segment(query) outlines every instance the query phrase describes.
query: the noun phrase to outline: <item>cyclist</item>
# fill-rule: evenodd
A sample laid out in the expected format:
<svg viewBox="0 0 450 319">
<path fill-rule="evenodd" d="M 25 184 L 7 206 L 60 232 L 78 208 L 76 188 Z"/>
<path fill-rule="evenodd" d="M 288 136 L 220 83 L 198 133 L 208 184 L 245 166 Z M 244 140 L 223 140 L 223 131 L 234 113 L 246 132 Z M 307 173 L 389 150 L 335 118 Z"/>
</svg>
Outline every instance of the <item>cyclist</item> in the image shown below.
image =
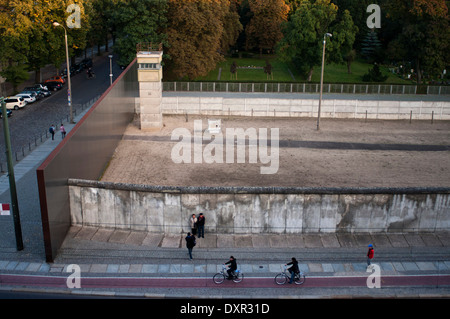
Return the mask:
<svg viewBox="0 0 450 319">
<path fill-rule="evenodd" d="M 297 262 L 296 258 L 292 257 L 291 262 L 288 263 L 284 266 L 292 265 L 292 266 L 288 268 L 289 272 L 290 272 L 291 276 L 289 283 L 290 284 L 292 284 L 294 280 L 295 274 L 299 273 L 298 260 Z"/>
<path fill-rule="evenodd" d="M 94 75 L 94 73 L 91 67 L 89 67 L 86 73 L 87 73 L 88 78 L 92 78 Z"/>
<path fill-rule="evenodd" d="M 232 256 L 230 256 L 230 260 L 227 262 L 223 264 L 226 265 L 230 264 L 228 271 L 227 269 L 228 276 L 227 280 L 232 280 L 233 278 L 234 271 L 237 270 L 237 263 L 236 259 Z"/>
</svg>

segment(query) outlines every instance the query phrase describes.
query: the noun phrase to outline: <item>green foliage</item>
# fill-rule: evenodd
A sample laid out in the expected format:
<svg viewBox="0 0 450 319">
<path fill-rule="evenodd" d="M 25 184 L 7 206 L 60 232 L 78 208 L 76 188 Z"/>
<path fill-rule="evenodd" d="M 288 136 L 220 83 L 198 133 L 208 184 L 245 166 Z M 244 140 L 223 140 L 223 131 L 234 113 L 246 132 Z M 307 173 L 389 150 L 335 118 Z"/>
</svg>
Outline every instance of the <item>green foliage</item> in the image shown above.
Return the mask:
<svg viewBox="0 0 450 319">
<path fill-rule="evenodd" d="M 3 76 L 6 80 L 8 82 L 12 84 L 15 94 L 17 91 L 17 86 L 25 81 L 29 78 L 29 75 L 25 68 L 25 65 L 21 64 L 17 64 L 15 65 L 11 65 L 9 66 L 4 70 L 0 72 L 1 76 Z"/>
<path fill-rule="evenodd" d="M 167 20 L 166 16 L 168 8 L 167 0 L 120 0 L 114 7 L 111 16 L 114 26 L 114 34 L 116 38 L 115 51 L 119 56 L 118 64 L 127 65 L 136 57 L 136 44 L 145 42 L 157 44 L 162 43 L 165 39 L 163 32 L 167 26 Z"/>
<path fill-rule="evenodd" d="M 381 72 L 378 64 L 375 64 L 372 69 L 369 69 L 368 73 L 365 74 L 362 79 L 365 82 L 374 82 L 378 83 L 380 82 L 384 82 L 387 80 L 388 76 L 383 75 Z"/>
<path fill-rule="evenodd" d="M 373 63 L 374 62 L 381 62 L 379 58 L 380 54 L 379 53 L 381 49 L 381 43 L 378 38 L 378 36 L 375 30 L 370 30 L 366 35 L 366 36 L 362 42 L 361 55 L 368 61 Z"/>
<path fill-rule="evenodd" d="M 337 16 L 338 8 L 328 0 L 319 0 L 317 1 L 304 1 L 299 3 L 295 12 L 290 17 L 289 21 L 285 24 L 283 29 L 284 37 L 280 42 L 278 48 L 278 52 L 281 58 L 286 62 L 293 63 L 300 72 L 308 75 L 308 80 L 311 80 L 314 67 L 320 65 L 322 60 L 323 39 L 326 33 L 333 32 L 333 38 L 327 41 L 327 61 L 340 63 L 344 63 L 344 58 L 352 49 L 356 33 L 358 29 L 354 25 L 349 12 L 345 11 L 338 21 Z"/>
</svg>

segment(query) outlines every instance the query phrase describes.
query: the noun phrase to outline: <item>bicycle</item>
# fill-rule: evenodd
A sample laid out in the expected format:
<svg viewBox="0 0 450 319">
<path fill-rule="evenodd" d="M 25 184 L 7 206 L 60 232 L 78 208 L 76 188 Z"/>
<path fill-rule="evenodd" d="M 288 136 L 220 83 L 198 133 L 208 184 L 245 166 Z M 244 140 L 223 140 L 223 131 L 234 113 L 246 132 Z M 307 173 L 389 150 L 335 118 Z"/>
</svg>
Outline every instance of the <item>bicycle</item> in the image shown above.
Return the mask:
<svg viewBox="0 0 450 319">
<path fill-rule="evenodd" d="M 291 278 L 291 274 L 288 272 L 286 264 L 284 267 L 284 271 L 276 275 L 274 279 L 276 284 L 279 285 L 283 285 L 287 283 Z M 294 283 L 298 285 L 302 285 L 305 281 L 306 277 L 304 273 L 300 271 L 300 272 L 295 274 L 294 279 Z"/>
<path fill-rule="evenodd" d="M 222 270 L 214 275 L 213 278 L 213 280 L 215 284 L 219 284 L 223 283 L 226 278 L 228 277 L 228 273 L 226 271 L 227 267 L 224 265 L 222 265 Z M 242 281 L 244 276 L 243 273 L 241 273 L 239 269 L 238 269 L 231 273 L 233 282 L 238 283 Z"/>
</svg>

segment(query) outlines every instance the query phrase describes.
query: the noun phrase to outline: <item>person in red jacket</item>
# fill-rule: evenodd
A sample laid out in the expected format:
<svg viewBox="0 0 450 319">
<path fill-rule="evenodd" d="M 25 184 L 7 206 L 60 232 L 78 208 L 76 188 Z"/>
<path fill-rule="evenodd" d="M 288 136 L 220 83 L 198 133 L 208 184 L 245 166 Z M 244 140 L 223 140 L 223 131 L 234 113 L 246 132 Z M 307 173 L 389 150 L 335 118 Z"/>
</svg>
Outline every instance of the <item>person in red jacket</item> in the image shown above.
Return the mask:
<svg viewBox="0 0 450 319">
<path fill-rule="evenodd" d="M 367 254 L 367 263 L 369 268 L 371 265 L 371 260 L 372 260 L 374 256 L 374 252 L 373 245 L 371 244 L 369 244 L 369 248 Z"/>
</svg>

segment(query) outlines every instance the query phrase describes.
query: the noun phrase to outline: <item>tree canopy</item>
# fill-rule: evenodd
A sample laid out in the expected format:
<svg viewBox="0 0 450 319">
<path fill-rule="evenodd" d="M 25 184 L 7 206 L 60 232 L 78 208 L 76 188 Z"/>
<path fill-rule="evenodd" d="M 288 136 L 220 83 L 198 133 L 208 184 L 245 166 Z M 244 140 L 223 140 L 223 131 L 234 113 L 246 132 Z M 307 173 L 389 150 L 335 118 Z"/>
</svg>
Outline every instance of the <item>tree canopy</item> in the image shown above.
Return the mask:
<svg viewBox="0 0 450 319">
<path fill-rule="evenodd" d="M 310 78 L 314 69 L 321 65 L 322 41 L 325 33 L 331 33 L 333 37 L 327 40 L 326 62 L 348 63 L 349 71 L 351 62 L 358 56 L 379 63 L 409 63 L 416 71 L 419 84 L 425 78 L 437 77 L 450 65 L 450 28 L 448 1 L 440 0 L 214 0 L 0 0 L 0 64 L 4 72 L 8 70 L 9 78 L 20 79 L 24 69 L 36 72 L 36 82 L 40 79 L 40 68 L 51 63 L 58 68 L 65 62 L 64 30 L 51 24 L 56 21 L 67 28 L 70 57 L 80 54 L 87 46 L 106 44 L 108 39 L 114 39 L 114 49 L 122 66 L 130 63 L 135 57 L 137 44 L 143 42 L 162 43 L 164 47 L 164 71 L 171 77 L 193 79 L 206 74 L 231 50 L 244 49 L 262 53 L 275 53 Z M 378 4 L 381 9 L 381 29 L 369 29 L 366 21 L 369 15 L 366 10 L 369 4 Z M 71 13 L 66 10 L 70 4 L 77 4 L 81 18 L 81 28 L 70 28 L 65 23 Z M 18 76 L 12 76 L 15 71 Z"/>
</svg>

